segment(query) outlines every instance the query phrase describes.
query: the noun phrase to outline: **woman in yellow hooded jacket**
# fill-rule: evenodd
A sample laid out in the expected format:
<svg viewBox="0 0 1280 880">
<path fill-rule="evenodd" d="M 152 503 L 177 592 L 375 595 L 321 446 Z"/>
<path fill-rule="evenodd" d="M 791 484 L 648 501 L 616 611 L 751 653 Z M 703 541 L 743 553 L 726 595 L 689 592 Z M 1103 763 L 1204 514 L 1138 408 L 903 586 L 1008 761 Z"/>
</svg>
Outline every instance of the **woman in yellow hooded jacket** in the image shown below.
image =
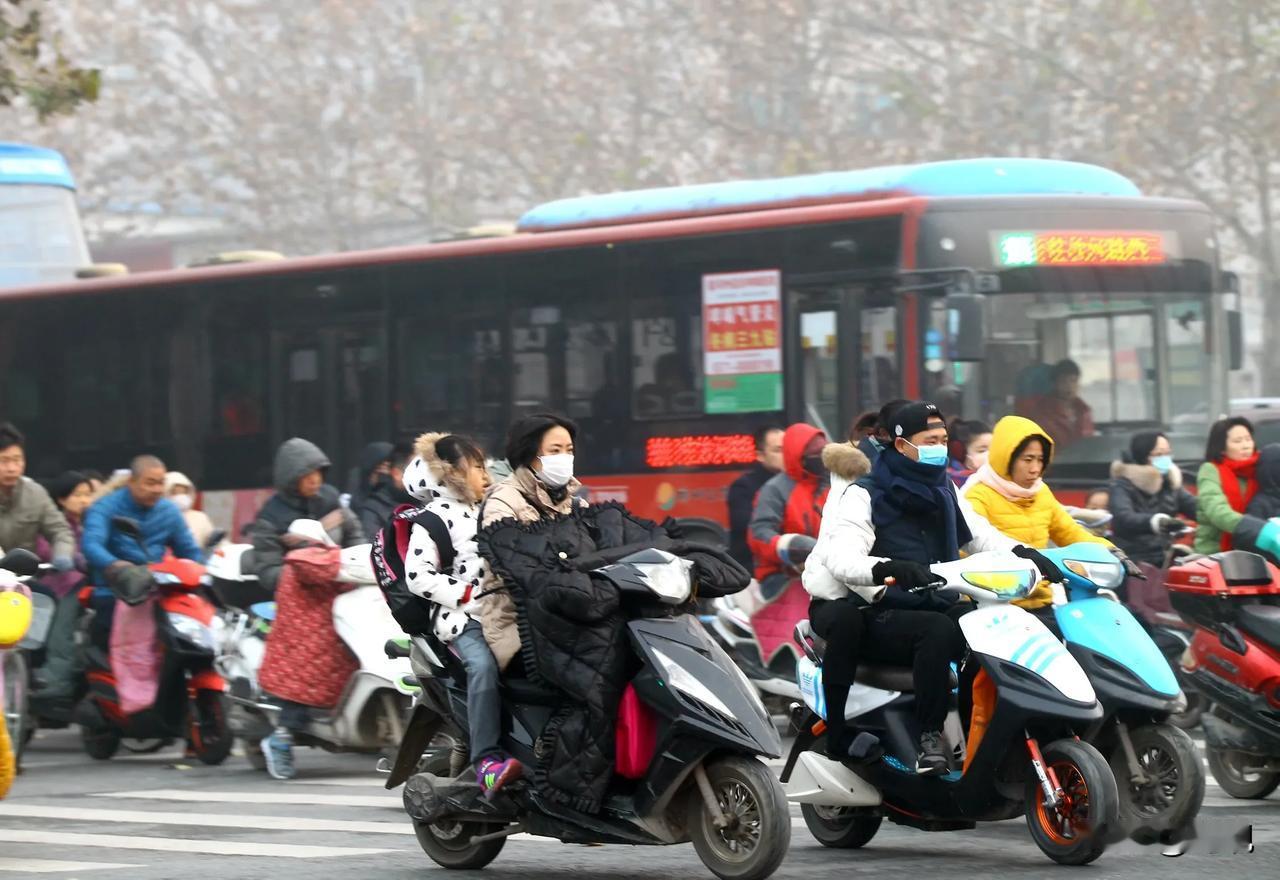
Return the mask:
<svg viewBox="0 0 1280 880">
<path fill-rule="evenodd" d="M 1058 501 L 1043 479 L 1051 463 L 1054 447 L 1053 441 L 1038 424 L 1024 417 L 1006 416 L 994 426 L 987 462 L 968 479 L 962 491 L 974 510 L 1004 534 L 1033 548 L 1044 549 L 1052 543 L 1060 547 L 1079 542 L 1100 543 L 1112 549 L 1132 574 L 1136 568 L 1105 538 L 1095 535 L 1077 523 Z M 1017 603 L 1027 608 L 1036 608 L 1051 604 L 1052 591 L 1042 584 L 1026 599 Z"/>
</svg>

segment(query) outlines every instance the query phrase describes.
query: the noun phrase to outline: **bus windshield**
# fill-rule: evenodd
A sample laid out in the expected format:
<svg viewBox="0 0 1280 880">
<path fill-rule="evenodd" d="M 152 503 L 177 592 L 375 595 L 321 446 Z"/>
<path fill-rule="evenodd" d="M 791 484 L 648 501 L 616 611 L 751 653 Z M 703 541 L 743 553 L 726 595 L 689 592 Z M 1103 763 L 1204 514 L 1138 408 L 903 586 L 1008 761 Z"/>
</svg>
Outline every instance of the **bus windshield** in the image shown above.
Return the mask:
<svg viewBox="0 0 1280 880">
<path fill-rule="evenodd" d="M 74 278 L 76 270 L 88 264 L 90 259 L 81 229 L 74 191 L 63 187 L 37 184 L 0 184 L 0 286 L 67 280 Z"/>
<path fill-rule="evenodd" d="M 962 363 L 945 360 L 945 347 L 932 353 L 944 355 L 924 360 L 928 391 L 945 411 L 992 423 L 1007 413 L 1035 419 L 1055 439 L 1057 466 L 1111 461 L 1135 431 L 1156 426 L 1168 432 L 1178 454 L 1193 458 L 1206 433 L 1215 396 L 1209 339 L 1210 303 L 1208 297 L 1185 293 L 1139 294 L 1089 292 L 994 294 L 988 298 L 986 356 L 983 362 Z M 939 306 L 933 309 L 927 338 L 945 339 L 947 312 Z"/>
</svg>

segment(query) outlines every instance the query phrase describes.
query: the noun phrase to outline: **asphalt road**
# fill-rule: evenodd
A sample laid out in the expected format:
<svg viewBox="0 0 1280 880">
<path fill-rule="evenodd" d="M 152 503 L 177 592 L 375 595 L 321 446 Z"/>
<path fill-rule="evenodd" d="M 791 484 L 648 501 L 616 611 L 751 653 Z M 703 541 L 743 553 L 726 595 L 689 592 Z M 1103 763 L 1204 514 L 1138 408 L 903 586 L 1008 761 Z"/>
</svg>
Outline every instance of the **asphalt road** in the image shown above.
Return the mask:
<svg viewBox="0 0 1280 880">
<path fill-rule="evenodd" d="M 60 731 L 40 734 L 27 754 L 27 768 L 0 807 L 0 876 L 142 880 L 213 878 L 224 880 L 363 878 L 390 880 L 448 876 L 421 853 L 396 792 L 385 792 L 369 758 L 298 750 L 299 779 L 283 784 L 251 770 L 243 757 L 233 756 L 222 768 L 184 762 L 176 748 L 152 755 L 121 755 L 109 762 L 95 762 L 82 753 L 76 733 Z M 1178 858 L 1164 856 L 1160 848 L 1124 843 L 1108 851 L 1093 867 L 1079 870 L 1054 866 L 1033 845 L 1022 820 L 984 825 L 973 831 L 931 834 L 886 824 L 868 847 L 854 852 L 824 849 L 811 838 L 794 809 L 791 852 L 776 877 L 815 880 L 865 875 L 906 877 L 945 874 L 946 878 L 1038 878 L 1054 875 L 1147 878 L 1157 871 L 1163 880 L 1214 876 L 1280 877 L 1280 792 L 1261 802 L 1236 801 L 1217 788 L 1210 779 L 1200 829 L 1228 832 L 1253 823 L 1254 853 L 1209 852 L 1205 844 Z M 689 847 L 584 847 L 517 836 L 484 873 L 487 877 L 550 880 L 572 873 L 615 880 L 710 877 Z"/>
</svg>

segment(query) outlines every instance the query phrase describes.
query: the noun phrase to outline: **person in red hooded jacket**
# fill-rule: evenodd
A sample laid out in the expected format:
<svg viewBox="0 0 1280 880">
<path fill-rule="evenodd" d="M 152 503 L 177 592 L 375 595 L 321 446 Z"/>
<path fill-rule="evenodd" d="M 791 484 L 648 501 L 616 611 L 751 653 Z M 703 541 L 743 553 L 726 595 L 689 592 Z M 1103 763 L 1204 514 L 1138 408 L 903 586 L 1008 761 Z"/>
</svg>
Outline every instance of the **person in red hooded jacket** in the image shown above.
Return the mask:
<svg viewBox="0 0 1280 880">
<path fill-rule="evenodd" d="M 824 432 L 812 425 L 797 423 L 786 429 L 783 439 L 783 472 L 771 478 L 759 491 L 748 532 L 748 540 L 755 562 L 755 573 L 763 599 L 770 600 L 782 593 L 789 581 L 798 576 L 804 567 L 805 560 L 815 545 L 821 523 L 822 511 L 830 486 L 828 473 L 822 462 L 822 452 L 828 440 Z"/>
</svg>

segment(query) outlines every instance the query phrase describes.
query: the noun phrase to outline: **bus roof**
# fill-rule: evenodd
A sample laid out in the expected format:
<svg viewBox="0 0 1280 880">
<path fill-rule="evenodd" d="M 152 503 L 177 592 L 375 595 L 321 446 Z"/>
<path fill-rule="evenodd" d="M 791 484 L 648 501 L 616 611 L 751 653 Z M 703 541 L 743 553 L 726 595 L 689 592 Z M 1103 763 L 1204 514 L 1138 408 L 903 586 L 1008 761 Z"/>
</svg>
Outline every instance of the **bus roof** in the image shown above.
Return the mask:
<svg viewBox="0 0 1280 880">
<path fill-rule="evenodd" d="M 1058 160 L 1022 158 L 976 158 L 909 165 L 899 165 L 760 180 L 737 181 L 650 189 L 562 199 L 538 206 L 521 216 L 517 229 L 526 232 L 540 232 L 814 204 L 868 200 L 898 196 L 939 197 L 1014 195 L 1073 195 L 1140 196 L 1139 188 L 1125 176 L 1095 165 Z"/>
<path fill-rule="evenodd" d="M 440 260 L 464 259 L 595 246 L 611 247 L 621 242 L 648 241 L 834 223 L 877 217 L 904 216 L 919 218 L 930 209 L 964 206 L 971 209 L 983 204 L 998 204 L 1004 209 L 1038 211 L 1060 206 L 1053 196 L 974 197 L 931 200 L 916 196 L 899 197 L 790 207 L 783 206 L 733 213 L 549 232 L 545 234 L 518 233 L 513 235 L 398 246 L 372 250 L 335 252 L 267 262 L 235 263 L 197 268 L 181 268 L 63 282 L 0 288 L 0 302 L 32 298 L 108 294 L 130 290 L 193 285 Z M 1105 207 L 1109 209 L 1209 214 L 1207 208 L 1196 201 L 1158 197 L 1118 198 L 1100 196 L 1083 196 L 1070 200 L 1074 207 Z"/>
<path fill-rule="evenodd" d="M 26 184 L 58 186 L 74 190 L 75 186 L 69 167 L 61 154 L 52 149 L 11 142 L 0 142 L 0 184 Z"/>
</svg>

